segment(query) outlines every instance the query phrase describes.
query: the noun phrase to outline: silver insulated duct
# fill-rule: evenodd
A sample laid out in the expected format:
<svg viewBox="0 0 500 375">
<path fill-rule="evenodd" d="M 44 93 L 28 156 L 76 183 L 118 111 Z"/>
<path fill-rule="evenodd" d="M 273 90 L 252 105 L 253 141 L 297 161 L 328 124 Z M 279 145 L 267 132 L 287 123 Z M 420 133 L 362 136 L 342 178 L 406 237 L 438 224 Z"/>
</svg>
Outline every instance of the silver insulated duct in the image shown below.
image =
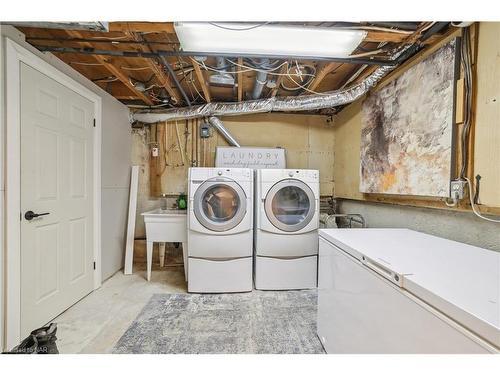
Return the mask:
<svg viewBox="0 0 500 375">
<path fill-rule="evenodd" d="M 133 119 L 143 123 L 151 123 L 175 120 L 216 116 L 233 116 L 247 114 L 271 112 L 308 111 L 330 108 L 351 103 L 355 101 L 364 95 L 380 81 L 383 77 L 396 68 L 397 64 L 392 66 L 383 66 L 378 68 L 361 82 L 349 88 L 317 94 L 283 97 L 278 97 L 240 102 L 222 103 L 213 102 L 201 105 L 184 108 L 172 109 L 159 112 L 138 113 L 133 114 Z M 412 46 L 408 45 L 393 54 L 392 59 L 395 59 Z"/>
<path fill-rule="evenodd" d="M 214 116 L 210 116 L 212 117 L 209 117 L 208 122 L 219 131 L 228 142 L 231 146 L 240 147 L 241 147 L 239 143 L 237 141 L 229 132 L 225 127 L 220 119 Z"/>
</svg>

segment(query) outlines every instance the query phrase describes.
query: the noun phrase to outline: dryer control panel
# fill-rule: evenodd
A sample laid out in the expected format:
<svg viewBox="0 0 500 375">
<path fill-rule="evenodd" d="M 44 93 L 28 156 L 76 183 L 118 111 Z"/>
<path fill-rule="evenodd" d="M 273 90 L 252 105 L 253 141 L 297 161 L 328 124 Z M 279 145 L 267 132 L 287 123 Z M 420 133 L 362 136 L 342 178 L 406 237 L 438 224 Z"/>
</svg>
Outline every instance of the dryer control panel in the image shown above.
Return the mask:
<svg viewBox="0 0 500 375">
<path fill-rule="evenodd" d="M 319 170 L 297 169 L 269 169 L 267 170 L 258 170 L 257 173 L 260 174 L 262 181 L 273 181 L 285 179 L 290 178 L 297 179 L 306 182 L 319 182 Z"/>
</svg>

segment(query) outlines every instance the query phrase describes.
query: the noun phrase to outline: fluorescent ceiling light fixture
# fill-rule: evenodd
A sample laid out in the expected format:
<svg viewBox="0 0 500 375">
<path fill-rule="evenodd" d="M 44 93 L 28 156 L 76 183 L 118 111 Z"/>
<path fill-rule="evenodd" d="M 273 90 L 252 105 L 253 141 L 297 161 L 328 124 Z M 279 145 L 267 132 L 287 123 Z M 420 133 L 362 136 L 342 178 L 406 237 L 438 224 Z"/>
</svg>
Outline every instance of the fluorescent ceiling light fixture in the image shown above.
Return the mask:
<svg viewBox="0 0 500 375">
<path fill-rule="evenodd" d="M 236 56 L 241 55 L 297 57 L 346 58 L 350 55 L 366 36 L 366 31 L 324 27 L 295 26 L 270 24 L 188 22 L 179 22 L 174 25 L 182 50 L 188 52 L 212 54 L 231 55 Z"/>
</svg>

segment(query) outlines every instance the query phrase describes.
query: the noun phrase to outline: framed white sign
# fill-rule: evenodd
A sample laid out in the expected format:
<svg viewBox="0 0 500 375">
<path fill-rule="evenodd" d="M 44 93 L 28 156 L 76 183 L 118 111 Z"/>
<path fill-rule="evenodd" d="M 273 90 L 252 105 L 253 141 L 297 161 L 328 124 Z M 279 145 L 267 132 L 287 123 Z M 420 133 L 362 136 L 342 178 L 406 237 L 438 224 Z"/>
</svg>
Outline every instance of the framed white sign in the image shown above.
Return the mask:
<svg viewBox="0 0 500 375">
<path fill-rule="evenodd" d="M 216 147 L 215 167 L 245 168 L 260 169 L 282 169 L 286 168 L 285 149 L 279 148 L 236 147 Z"/>
</svg>

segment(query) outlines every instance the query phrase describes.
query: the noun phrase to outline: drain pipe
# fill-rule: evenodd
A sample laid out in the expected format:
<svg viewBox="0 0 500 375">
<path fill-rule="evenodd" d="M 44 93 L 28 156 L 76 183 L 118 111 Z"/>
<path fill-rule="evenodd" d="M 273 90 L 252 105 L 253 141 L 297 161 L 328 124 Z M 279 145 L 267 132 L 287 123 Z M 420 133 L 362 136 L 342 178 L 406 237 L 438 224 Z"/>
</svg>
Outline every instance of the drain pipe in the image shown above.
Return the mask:
<svg viewBox="0 0 500 375">
<path fill-rule="evenodd" d="M 221 135 L 227 140 L 230 145 L 237 147 L 241 147 L 241 146 L 237 141 L 229 132 L 224 126 L 222 121 L 217 117 L 213 116 L 210 116 L 208 120 L 209 123 L 218 130 Z"/>
<path fill-rule="evenodd" d="M 260 71 L 258 71 L 256 75 L 255 82 L 252 94 L 252 98 L 255 99 L 260 99 L 265 83 L 266 85 L 268 73 L 260 69 Z M 264 58 L 260 60 L 260 66 L 266 67 L 269 63 L 271 61 L 267 58 Z"/>
</svg>

